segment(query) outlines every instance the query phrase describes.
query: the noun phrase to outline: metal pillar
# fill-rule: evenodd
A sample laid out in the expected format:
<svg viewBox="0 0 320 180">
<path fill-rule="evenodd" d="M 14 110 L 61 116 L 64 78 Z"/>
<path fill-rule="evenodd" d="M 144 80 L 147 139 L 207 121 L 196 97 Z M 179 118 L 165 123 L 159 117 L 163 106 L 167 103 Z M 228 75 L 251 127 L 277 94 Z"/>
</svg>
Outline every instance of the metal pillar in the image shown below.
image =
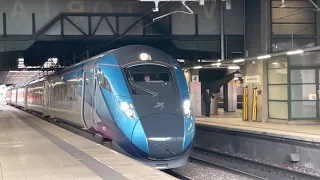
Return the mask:
<svg viewBox="0 0 320 180">
<path fill-rule="evenodd" d="M 221 59 L 222 61 L 225 60 L 225 53 L 224 55 L 225 51 L 224 46 L 225 46 L 224 41 L 224 12 L 223 1 L 221 0 L 221 25 L 220 23 L 221 29 L 220 27 L 221 33 L 220 32 L 221 36 Z"/>
</svg>

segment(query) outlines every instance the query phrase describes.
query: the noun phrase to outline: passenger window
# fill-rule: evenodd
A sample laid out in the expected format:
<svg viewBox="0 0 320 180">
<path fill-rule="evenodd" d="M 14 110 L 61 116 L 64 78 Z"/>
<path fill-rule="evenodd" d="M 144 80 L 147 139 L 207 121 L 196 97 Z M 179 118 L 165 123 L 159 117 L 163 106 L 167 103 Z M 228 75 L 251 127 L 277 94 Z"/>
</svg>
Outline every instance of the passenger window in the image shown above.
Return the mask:
<svg viewBox="0 0 320 180">
<path fill-rule="evenodd" d="M 112 92 L 111 86 L 110 85 L 108 81 L 103 72 L 99 69 L 98 68 L 98 72 L 97 74 L 100 87 L 101 87 L 111 92 Z"/>
</svg>

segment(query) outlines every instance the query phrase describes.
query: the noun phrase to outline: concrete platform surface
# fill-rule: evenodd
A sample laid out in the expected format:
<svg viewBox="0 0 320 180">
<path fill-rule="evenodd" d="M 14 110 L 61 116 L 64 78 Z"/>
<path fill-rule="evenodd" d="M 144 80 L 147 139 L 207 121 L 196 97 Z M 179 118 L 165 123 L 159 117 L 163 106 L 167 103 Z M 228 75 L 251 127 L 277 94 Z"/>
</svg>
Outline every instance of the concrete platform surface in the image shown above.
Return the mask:
<svg viewBox="0 0 320 180">
<path fill-rule="evenodd" d="M 176 179 L 167 174 L 152 168 L 94 142 L 35 117 L 22 111 L 6 105 L 0 105 L 0 176 L 0 180 L 21 180 L 25 179 L 36 180 L 88 180 L 109 179 L 116 180 L 121 179 L 140 180 L 145 179 L 156 180 Z"/>
<path fill-rule="evenodd" d="M 267 122 L 262 122 L 242 121 L 242 119 L 238 117 L 234 117 L 234 113 L 233 115 L 227 116 L 216 115 L 209 117 L 196 117 L 196 124 L 202 125 L 213 126 L 222 128 L 226 128 L 238 131 L 248 132 L 253 133 L 270 135 L 271 136 L 275 136 L 293 139 L 314 142 L 320 142 L 320 125 L 309 125 L 291 124 L 287 124 Z"/>
</svg>

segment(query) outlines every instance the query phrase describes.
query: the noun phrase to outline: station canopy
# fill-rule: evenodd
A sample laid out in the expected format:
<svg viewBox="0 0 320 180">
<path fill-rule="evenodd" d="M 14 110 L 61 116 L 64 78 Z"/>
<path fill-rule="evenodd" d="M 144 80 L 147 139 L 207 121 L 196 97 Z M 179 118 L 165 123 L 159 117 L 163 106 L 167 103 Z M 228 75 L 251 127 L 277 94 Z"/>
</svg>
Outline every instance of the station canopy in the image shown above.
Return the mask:
<svg viewBox="0 0 320 180">
<path fill-rule="evenodd" d="M 7 71 L 0 71 L 0 85 L 2 84 L 9 85 L 13 85 L 26 82 L 49 74 L 54 73 L 54 68 L 61 68 L 61 67 L 58 62 L 58 58 L 49 58 L 47 62 L 45 62 L 43 66 L 25 66 L 24 63 L 24 59 L 19 57 L 18 62 L 18 68 L 17 70 Z"/>
</svg>

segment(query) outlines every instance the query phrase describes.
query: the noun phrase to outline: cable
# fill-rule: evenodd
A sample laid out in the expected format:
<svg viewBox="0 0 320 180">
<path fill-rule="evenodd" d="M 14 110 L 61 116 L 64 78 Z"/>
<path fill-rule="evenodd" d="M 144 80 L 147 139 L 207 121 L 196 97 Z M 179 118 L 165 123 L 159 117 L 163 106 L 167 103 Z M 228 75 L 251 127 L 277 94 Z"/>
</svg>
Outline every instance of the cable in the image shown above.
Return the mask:
<svg viewBox="0 0 320 180">
<path fill-rule="evenodd" d="M 121 39 L 127 36 L 126 34 L 121 36 L 116 38 L 117 39 L 112 40 L 114 37 L 111 38 L 104 41 L 104 42 L 97 44 L 99 45 L 94 46 L 88 50 L 84 52 L 80 53 L 74 57 L 76 58 L 83 54 L 83 53 L 90 52 L 91 52 L 103 46 L 105 46 Z M 311 10 L 309 8 L 305 8 L 303 9 L 299 9 L 296 11 L 290 14 L 288 14 L 284 16 L 274 19 L 270 20 L 272 21 L 276 21 L 279 20 L 292 16 L 299 14 L 307 10 Z M 136 27 L 142 29 L 149 26 L 154 23 L 160 20 L 161 19 L 158 19 L 154 21 L 141 27 Z M 205 35 L 212 35 L 214 32 L 219 31 L 222 29 L 220 28 L 213 30 L 210 32 L 206 34 L 202 34 Z M 150 10 L 139 18 L 140 19 L 141 19 L 152 12 L 154 11 Z M 169 3 L 170 2 L 166 2 L 166 3 L 160 5 L 159 7 L 163 6 Z M 252 24 L 248 26 L 246 26 L 247 28 L 253 26 L 257 24 Z M 196 2 L 192 2 L 187 5 L 191 5 Z M 179 8 L 175 11 L 178 11 L 183 7 Z M 293 2 L 288 2 L 284 4 L 288 4 Z M 135 30 L 137 28 L 132 28 L 132 30 Z M 228 27 L 230 25 L 228 25 L 224 27 Z M 267 21 L 266 23 L 268 23 Z M 245 24 L 244 25 L 245 27 Z M 110 41 L 111 40 L 113 41 Z"/>
<path fill-rule="evenodd" d="M 111 38 L 104 41 L 104 42 L 97 44 L 99 45 L 94 46 L 88 50 L 84 52 L 80 53 L 74 57 L 76 58 L 85 53 L 88 51 L 90 52 L 97 49 L 98 48 L 102 47 L 100 46 L 105 46 L 121 39 L 127 36 L 126 34 L 124 35 L 123 35 L 119 37 L 118 37 L 110 42 L 109 41 L 115 37 L 113 37 Z M 148 26 L 149 26 L 154 23 L 160 20 L 161 19 L 158 19 L 154 21 L 141 27 L 136 27 L 142 29 L 147 27 Z M 149 11 L 140 17 L 138 18 L 141 19 L 150 13 L 154 11 L 151 11 L 153 10 Z M 169 3 L 170 3 L 170 1 L 160 5 L 159 7 L 161 7 Z M 192 2 L 187 5 L 192 5 L 193 3 L 197 3 L 196 2 Z M 179 11 L 182 7 L 176 10 L 174 11 Z M 130 30 L 134 30 L 137 28 L 133 28 Z"/>
<path fill-rule="evenodd" d="M 282 19 L 296 15 L 302 13 L 304 11 L 309 10 L 311 9 L 303 8 L 305 9 L 300 10 L 302 9 L 299 9 L 290 14 L 288 14 L 284 16 L 282 16 L 278 18 L 273 19 L 270 21 L 274 21 Z M 217 32 L 221 30 L 221 28 L 219 28 L 214 30 L 213 30 L 210 32 L 206 34 L 202 34 L 205 35 L 211 35 L 215 32 Z M 251 27 L 257 24 L 252 24 L 248 26 L 246 26 L 246 28 Z M 231 25 L 231 23 L 227 25 L 224 27 L 226 28 Z M 314 22 L 316 23 L 309 25 L 311 26 L 316 24 L 319 22 Z M 308 27 L 310 26 L 303 28 L 304 29 L 310 28 Z M 294 35 L 300 32 L 301 31 L 294 33 Z M 261 47 L 260 42 L 258 46 L 259 47 Z M 301 33 L 303 31 L 302 29 Z M 268 23 L 267 21 L 266 23 Z M 245 24 L 244 25 L 245 27 Z"/>
</svg>

